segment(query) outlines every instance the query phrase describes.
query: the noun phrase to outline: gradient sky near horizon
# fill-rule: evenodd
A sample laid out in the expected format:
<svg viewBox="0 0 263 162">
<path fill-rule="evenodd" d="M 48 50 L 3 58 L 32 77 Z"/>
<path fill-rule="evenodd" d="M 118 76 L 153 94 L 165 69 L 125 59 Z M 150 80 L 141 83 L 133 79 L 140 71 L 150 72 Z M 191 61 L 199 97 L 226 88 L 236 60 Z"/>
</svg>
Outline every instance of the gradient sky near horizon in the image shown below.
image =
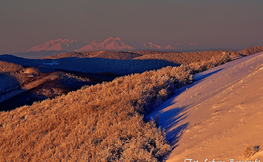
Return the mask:
<svg viewBox="0 0 263 162">
<path fill-rule="evenodd" d="M 75 0 L 45 0 L 41 1 L 31 0 L 0 0 L 0 53 L 6 53 L 23 52 L 36 45 L 38 45 L 50 40 L 62 38 L 64 39 L 84 41 L 101 40 L 111 37 L 119 37 L 124 40 L 146 42 L 152 41 L 152 42 L 160 45 L 181 43 L 182 44 L 198 43 L 197 47 L 202 50 L 209 49 L 230 49 L 237 50 L 250 47 L 263 45 L 263 0 Z"/>
</svg>

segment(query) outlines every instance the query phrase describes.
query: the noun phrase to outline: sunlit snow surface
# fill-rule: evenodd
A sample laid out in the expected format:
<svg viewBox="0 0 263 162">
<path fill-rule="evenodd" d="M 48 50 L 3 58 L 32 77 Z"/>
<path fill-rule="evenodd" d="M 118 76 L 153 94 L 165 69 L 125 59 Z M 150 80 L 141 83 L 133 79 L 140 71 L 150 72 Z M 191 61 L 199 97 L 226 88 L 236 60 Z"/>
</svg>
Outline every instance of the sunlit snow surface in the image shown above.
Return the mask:
<svg viewBox="0 0 263 162">
<path fill-rule="evenodd" d="M 167 161 L 183 161 L 186 159 L 190 159 L 202 161 L 215 159 L 216 160 L 227 161 L 228 159 L 243 160 L 243 152 L 248 145 L 263 146 L 262 133 L 263 135 L 263 117 L 262 119 L 263 111 L 263 52 L 245 57 L 217 67 L 195 75 L 195 83 L 182 88 L 170 99 L 161 105 L 151 114 L 147 118 L 159 116 L 159 125 L 166 130 L 168 141 L 173 145 L 173 151 L 167 157 Z M 262 153 L 259 153 L 254 156 L 262 156 Z"/>
</svg>

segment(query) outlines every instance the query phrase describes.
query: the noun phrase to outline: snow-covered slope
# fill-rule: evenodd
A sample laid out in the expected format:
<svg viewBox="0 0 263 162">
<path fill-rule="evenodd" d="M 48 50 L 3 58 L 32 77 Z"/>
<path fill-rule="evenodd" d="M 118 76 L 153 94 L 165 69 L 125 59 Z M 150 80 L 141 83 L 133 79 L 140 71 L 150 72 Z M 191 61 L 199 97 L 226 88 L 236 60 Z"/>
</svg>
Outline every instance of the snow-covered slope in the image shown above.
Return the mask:
<svg viewBox="0 0 263 162">
<path fill-rule="evenodd" d="M 167 131 L 167 138 L 174 148 L 169 156 L 167 156 L 167 161 L 172 162 L 182 162 L 187 159 L 191 159 L 201 161 L 207 160 L 211 161 L 214 159 L 218 161 L 229 161 L 229 159 L 239 160 L 243 160 L 243 153 L 246 147 L 250 145 L 263 147 L 263 142 L 262 138 L 263 130 L 263 103 L 263 52 L 242 58 L 195 75 L 195 82 L 191 85 L 184 87 L 177 92 L 176 95 L 157 108 L 158 109 L 147 117 L 149 118 L 159 116 L 159 125 Z M 259 159 L 263 160 L 263 152 L 258 152 L 252 159 Z"/>
</svg>

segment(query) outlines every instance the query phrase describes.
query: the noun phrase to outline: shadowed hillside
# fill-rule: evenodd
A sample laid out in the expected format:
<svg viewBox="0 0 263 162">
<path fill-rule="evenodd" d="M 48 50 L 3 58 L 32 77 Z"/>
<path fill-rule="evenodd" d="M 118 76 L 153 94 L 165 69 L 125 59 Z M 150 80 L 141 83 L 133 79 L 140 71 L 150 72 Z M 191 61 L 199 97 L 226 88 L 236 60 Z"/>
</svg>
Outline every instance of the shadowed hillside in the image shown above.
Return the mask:
<svg viewBox="0 0 263 162">
<path fill-rule="evenodd" d="M 1 96 L 1 94 L 5 94 L 6 92 L 16 88 L 20 85 L 21 79 L 21 77 L 17 77 L 19 76 L 15 74 L 17 74 L 19 70 L 23 69 L 24 68 L 20 65 L 3 61 L 0 61 L 0 95 L 0 102 L 2 101 Z"/>
<path fill-rule="evenodd" d="M 188 52 L 181 52 L 151 51 L 144 50 L 140 51 L 130 51 L 126 52 L 120 51 L 121 52 L 115 51 L 104 51 L 82 52 L 71 52 L 63 53 L 56 55 L 43 58 L 44 59 L 56 59 L 69 57 L 90 58 L 99 58 L 118 59 L 120 60 L 125 59 L 138 59 L 142 60 L 147 59 L 152 59 L 163 60 L 177 64 L 187 64 L 200 61 L 209 60 L 211 57 L 220 55 L 223 53 L 228 53 L 233 58 L 237 58 L 245 55 L 249 55 L 263 51 L 263 46 L 257 46 L 259 47 L 254 47 L 245 49 L 241 51 L 222 50 L 214 51 L 210 51 Z"/>
<path fill-rule="evenodd" d="M 140 73 L 151 70 L 156 70 L 168 66 L 177 66 L 181 64 L 188 64 L 199 61 L 205 61 L 223 54 L 228 54 L 233 59 L 252 54 L 263 50 L 262 46 L 251 48 L 236 52 L 234 51 L 213 51 L 191 52 L 184 53 L 176 52 L 152 51 L 119 51 L 121 52 L 113 51 L 78 52 L 68 53 L 64 53 L 50 57 L 51 59 L 27 59 L 10 55 L 0 55 L 0 69 L 6 74 L 1 77 L 4 83 L 0 87 L 2 89 L 0 97 L 0 101 L 4 101 L 21 93 L 30 89 L 35 88 L 51 80 L 46 78 L 60 78 L 57 80 L 61 80 L 60 76 L 45 75 L 52 72 L 64 70 L 71 71 L 75 74 L 77 72 L 85 73 L 91 76 L 95 74 L 95 78 L 99 78 L 109 80 L 113 80 L 116 75 L 125 75 L 135 73 Z M 52 83 L 48 94 L 52 91 L 55 95 L 48 95 L 44 94 L 45 98 L 41 93 L 38 98 L 33 97 L 36 101 L 40 99 L 44 99 L 50 96 L 53 97 L 60 94 L 57 90 L 52 90 L 53 86 L 58 87 L 62 87 L 54 83 L 61 84 L 62 81 Z M 29 101 L 31 102 L 23 102 L 18 105 L 28 104 L 32 104 L 34 100 Z M 17 82 L 10 81 L 10 83 L 6 77 L 10 78 L 14 78 Z M 5 103 L 12 103 L 15 99 L 11 99 Z M 84 85 L 81 80 L 78 81 L 82 84 L 75 84 L 78 85 Z M 107 73 L 109 77 L 100 74 Z M 82 86 L 76 86 L 74 89 L 80 88 Z M 61 90 L 64 92 L 69 91 L 66 87 L 67 91 Z M 92 82 L 93 85 L 98 82 Z M 30 94 L 34 92 L 31 90 Z M 73 80 L 69 81 L 73 83 Z M 90 84 L 88 81 L 86 84 Z M 37 84 L 32 87 L 33 84 Z M 28 93 L 22 93 L 27 95 Z M 32 68 L 25 68 L 30 67 Z"/>
<path fill-rule="evenodd" d="M 0 56 L 0 60 L 10 62 L 24 66 L 42 66 L 47 68 L 56 69 L 63 69 L 82 72 L 89 73 L 100 73 L 107 72 L 114 73 L 120 75 L 124 75 L 134 73 L 139 73 L 143 72 L 147 70 L 160 69 L 161 67 L 172 66 L 176 66 L 182 64 L 187 64 L 195 62 L 208 60 L 221 54 L 226 53 L 230 55 L 233 59 L 248 55 L 262 51 L 263 47 L 259 45 L 259 47 L 248 48 L 241 51 L 213 51 L 191 52 L 186 52 L 182 53 L 178 52 L 151 51 L 129 51 L 125 52 L 123 51 L 119 52 L 115 51 L 105 51 L 83 52 L 70 52 L 52 56 L 40 60 L 28 59 L 21 58 L 8 55 L 4 55 Z"/>
<path fill-rule="evenodd" d="M 0 75 L 0 78 L 5 79 L 6 82 L 2 82 L 5 86 L 10 88 L 4 91 L 1 91 L 0 96 L 0 111 L 7 110 L 11 110 L 18 107 L 26 105 L 30 105 L 37 101 L 41 101 L 49 98 L 53 98 L 81 88 L 83 86 L 88 85 L 92 85 L 106 81 L 113 80 L 111 79 L 103 79 L 103 75 L 99 78 L 93 77 L 88 74 L 80 74 L 75 72 L 61 71 L 57 71 L 49 73 L 39 73 L 35 78 L 29 77 L 30 78 L 25 77 L 25 82 L 17 82 L 17 80 L 12 81 L 9 76 L 4 77 Z M 28 74 L 31 75 L 32 73 Z"/>
<path fill-rule="evenodd" d="M 191 52 L 184 53 L 176 52 L 152 51 L 123 51 L 119 52 L 115 51 L 106 51 L 84 52 L 63 53 L 58 55 L 53 56 L 50 58 L 60 58 L 58 59 L 27 59 L 10 55 L 0 55 L 0 69 L 4 72 L 9 73 L 1 76 L 4 81 L 0 88 L 2 87 L 2 91 L 0 97 L 0 102 L 13 97 L 21 93 L 26 94 L 20 100 L 29 94 L 34 94 L 35 92 L 31 90 L 29 91 L 28 87 L 33 88 L 41 87 L 44 82 L 49 82 L 50 78 L 55 78 L 61 81 L 52 83 L 48 91 L 46 94 L 30 95 L 34 100 L 27 101 L 28 99 L 17 105 L 21 106 L 25 104 L 31 104 L 36 101 L 63 94 L 61 93 L 56 93 L 61 91 L 65 93 L 72 90 L 75 90 L 86 84 L 96 84 L 97 81 L 91 83 L 87 81 L 84 85 L 81 80 L 77 81 L 82 84 L 78 84 L 75 88 L 70 88 L 66 90 L 52 90 L 52 87 L 64 87 L 59 84 L 64 83 L 62 77 L 50 75 L 46 76 L 46 74 L 57 71 L 65 70 L 65 72 L 72 71 L 74 76 L 76 72 L 80 72 L 90 75 L 88 76 L 94 75 L 95 78 L 110 80 L 114 79 L 118 75 L 125 75 L 135 73 L 140 73 L 151 70 L 156 70 L 168 66 L 177 66 L 181 64 L 187 64 L 199 61 L 205 61 L 223 54 L 228 54 L 233 59 L 252 54 L 259 51 L 263 50 L 263 47 L 255 47 L 242 50 L 237 52 L 233 51 L 213 51 Z M 7 105 L 18 100 L 13 99 L 1 104 Z M 10 83 L 6 77 L 10 78 L 14 78 L 17 82 L 10 81 Z M 46 95 L 51 93 L 52 91 L 54 95 Z M 107 73 L 108 77 L 102 73 Z M 14 108 L 14 105 L 10 107 L 9 108 Z M 27 94 L 23 91 L 28 91 Z M 66 87 L 70 85 L 67 83 Z M 74 82 L 72 79 L 70 82 Z M 33 67 L 31 68 L 26 68 L 27 67 Z M 30 85 L 37 84 L 34 86 Z"/>
<path fill-rule="evenodd" d="M 143 55 L 136 53 L 132 52 L 118 51 L 93 51 L 89 52 L 70 52 L 58 54 L 59 55 L 49 56 L 42 59 L 56 59 L 68 57 L 72 57 L 87 58 L 99 58 L 116 59 L 130 59 L 141 56 Z"/>
<path fill-rule="evenodd" d="M 124 75 L 134 73 L 139 73 L 143 72 L 147 70 L 153 70 L 168 66 L 178 66 L 179 64 L 163 60 L 153 59 L 138 60 L 130 59 L 117 59 L 93 58 L 87 58 L 69 57 L 57 59 L 28 59 L 16 57 L 9 55 L 0 55 L 0 60 L 14 63 L 19 64 L 23 66 L 44 67 L 48 69 L 54 69 L 52 70 L 61 69 L 86 73 L 113 73 L 119 75 Z"/>
<path fill-rule="evenodd" d="M 16 64 L 8 62 L 2 61 L 0 61 L 0 71 L 1 73 L 5 72 L 9 72 L 13 71 L 14 72 L 19 70 L 23 68 L 21 65 Z"/>
<path fill-rule="evenodd" d="M 6 62 L 12 63 L 20 65 L 24 67 L 24 66 L 29 67 L 34 67 L 41 66 L 39 65 L 40 61 L 36 59 L 29 59 L 21 57 L 19 57 L 11 55 L 0 55 L 0 60 Z"/>
<path fill-rule="evenodd" d="M 67 58 L 55 59 L 59 63 L 56 65 L 54 65 L 50 68 L 57 69 L 62 69 L 76 71 L 87 73 L 105 73 L 103 72 L 113 73 L 119 75 L 125 75 L 133 73 L 141 73 L 148 70 L 154 70 L 159 69 L 163 67 L 170 66 L 176 66 L 180 65 L 175 63 L 163 60 L 154 59 L 136 60 L 132 59 L 124 60 L 113 59 L 95 58 L 80 58 L 74 57 L 72 58 Z"/>
<path fill-rule="evenodd" d="M 34 101 L 39 101 L 61 95 L 80 88 L 85 85 L 91 85 L 114 79 L 115 76 L 110 77 L 109 75 L 97 74 L 90 74 L 71 71 L 63 70 L 48 69 L 44 67 L 24 67 L 20 65 L 3 61 L 0 61 L 0 82 L 1 80 L 0 89 L 0 110 L 9 110 L 25 105 L 31 105 Z M 27 64 L 27 61 L 33 61 L 25 58 L 23 64 Z M 19 58 L 18 61 L 23 60 L 23 58 Z"/>
</svg>

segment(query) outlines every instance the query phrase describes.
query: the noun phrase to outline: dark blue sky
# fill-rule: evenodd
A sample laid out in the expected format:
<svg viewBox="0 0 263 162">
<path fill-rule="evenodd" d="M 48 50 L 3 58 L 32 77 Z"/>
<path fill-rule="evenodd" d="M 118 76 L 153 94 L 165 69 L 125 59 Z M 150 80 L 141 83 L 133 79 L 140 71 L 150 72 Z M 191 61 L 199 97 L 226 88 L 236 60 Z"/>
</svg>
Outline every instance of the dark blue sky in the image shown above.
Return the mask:
<svg viewBox="0 0 263 162">
<path fill-rule="evenodd" d="M 182 43 L 180 44 L 198 43 L 197 49 L 205 50 L 208 49 L 231 49 L 236 50 L 256 46 L 263 45 L 263 1 L 259 0 L 75 0 L 45 0 L 41 1 L 31 0 L 2 0 L 0 3 L 0 53 L 7 53 L 24 51 L 34 46 L 53 39 L 64 38 L 72 40 L 86 41 L 106 39 L 111 36 L 115 37 L 119 37 L 125 40 L 145 42 L 151 41 L 161 45 Z"/>
</svg>

